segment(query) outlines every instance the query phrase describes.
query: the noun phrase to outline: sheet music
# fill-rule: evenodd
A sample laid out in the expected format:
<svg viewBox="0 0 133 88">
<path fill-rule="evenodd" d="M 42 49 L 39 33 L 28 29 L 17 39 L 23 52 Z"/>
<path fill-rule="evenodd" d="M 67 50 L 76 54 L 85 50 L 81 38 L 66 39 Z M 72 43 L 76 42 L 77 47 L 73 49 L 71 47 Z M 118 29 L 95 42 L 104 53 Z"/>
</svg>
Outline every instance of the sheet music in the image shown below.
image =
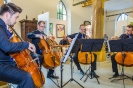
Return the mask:
<svg viewBox="0 0 133 88">
<path fill-rule="evenodd" d="M 66 55 L 64 57 L 63 55 L 62 62 L 66 62 L 66 61 L 68 58 L 74 45 L 79 34 L 79 33 L 74 37 L 76 38 L 73 38 L 72 42 L 68 50 Z"/>
</svg>

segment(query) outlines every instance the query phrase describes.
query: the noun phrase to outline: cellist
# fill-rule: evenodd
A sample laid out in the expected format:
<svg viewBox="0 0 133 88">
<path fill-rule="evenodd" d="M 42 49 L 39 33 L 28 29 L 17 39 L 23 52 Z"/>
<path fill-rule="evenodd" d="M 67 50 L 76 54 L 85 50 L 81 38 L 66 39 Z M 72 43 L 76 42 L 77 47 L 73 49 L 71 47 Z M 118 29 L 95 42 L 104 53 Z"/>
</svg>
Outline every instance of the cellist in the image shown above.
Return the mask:
<svg viewBox="0 0 133 88">
<path fill-rule="evenodd" d="M 85 38 L 86 35 L 84 34 L 86 30 L 85 25 L 83 24 L 81 24 L 79 28 L 79 34 L 77 38 L 80 39 Z M 73 58 L 74 62 L 77 67 L 77 68 L 80 72 L 81 74 L 85 74 L 84 73 L 78 61 L 78 52 L 74 54 Z M 96 62 L 97 56 L 98 55 L 94 54 L 94 62 L 92 62 L 93 70 L 93 71 L 96 70 Z M 74 38 L 77 33 L 73 33 L 75 34 L 68 35 L 67 37 L 69 41 L 70 42 L 71 42 L 73 38 Z M 93 74 L 94 77 L 97 78 L 99 77 L 97 74 Z M 92 74 L 91 72 L 90 74 Z"/>
<path fill-rule="evenodd" d="M 122 39 L 133 38 L 133 33 L 132 35 L 133 29 L 133 25 L 127 25 L 125 32 L 125 33 L 120 36 L 119 39 Z M 116 60 L 115 59 L 115 55 L 117 54 L 113 54 L 111 57 L 112 68 L 113 72 L 115 72 L 115 74 L 113 76 L 113 78 L 115 78 L 119 76 L 117 64 Z"/>
<path fill-rule="evenodd" d="M 30 74 L 27 72 L 18 68 L 19 67 L 14 66 L 13 60 L 10 59 L 10 57 L 9 53 L 19 52 L 25 49 L 29 49 L 30 51 L 35 52 L 35 50 L 36 50 L 34 45 L 28 42 L 18 42 L 14 43 L 9 41 L 10 37 L 9 32 L 7 29 L 7 25 L 14 25 L 17 21 L 21 12 L 22 12 L 22 9 L 18 6 L 12 3 L 7 3 L 9 4 L 3 4 L 0 9 L 0 44 L 1 42 L 0 47 L 0 81 L 4 81 L 10 83 L 17 84 L 18 86 L 18 88 L 35 88 L 35 86 L 32 78 Z"/>
<path fill-rule="evenodd" d="M 27 37 L 33 41 L 31 42 L 35 45 L 36 49 L 36 53 L 42 55 L 42 52 L 39 48 L 38 44 L 41 38 L 42 39 L 44 37 L 42 33 L 44 30 L 45 26 L 45 22 L 43 21 L 39 21 L 37 25 L 37 30 L 31 32 L 27 34 Z M 54 75 L 53 72 L 54 74 L 54 70 L 53 69 L 49 69 L 49 72 L 47 74 L 47 78 L 53 78 L 58 79 L 59 77 Z M 45 37 L 46 37 L 46 36 L 45 35 Z"/>
</svg>

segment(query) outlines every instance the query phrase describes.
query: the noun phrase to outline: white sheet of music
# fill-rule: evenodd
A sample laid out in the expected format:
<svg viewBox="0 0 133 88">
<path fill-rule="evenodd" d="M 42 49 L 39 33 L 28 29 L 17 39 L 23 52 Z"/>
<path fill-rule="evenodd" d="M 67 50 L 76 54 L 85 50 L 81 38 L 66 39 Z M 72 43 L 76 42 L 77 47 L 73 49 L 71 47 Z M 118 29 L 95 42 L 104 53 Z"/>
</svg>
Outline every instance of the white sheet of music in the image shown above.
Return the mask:
<svg viewBox="0 0 133 88">
<path fill-rule="evenodd" d="M 79 34 L 79 33 L 74 37 L 76 38 L 73 38 L 72 42 L 68 50 L 66 55 L 64 56 L 63 56 L 62 60 L 63 58 L 63 63 L 64 61 L 65 63 L 68 58 L 74 45 L 76 41 Z"/>
</svg>

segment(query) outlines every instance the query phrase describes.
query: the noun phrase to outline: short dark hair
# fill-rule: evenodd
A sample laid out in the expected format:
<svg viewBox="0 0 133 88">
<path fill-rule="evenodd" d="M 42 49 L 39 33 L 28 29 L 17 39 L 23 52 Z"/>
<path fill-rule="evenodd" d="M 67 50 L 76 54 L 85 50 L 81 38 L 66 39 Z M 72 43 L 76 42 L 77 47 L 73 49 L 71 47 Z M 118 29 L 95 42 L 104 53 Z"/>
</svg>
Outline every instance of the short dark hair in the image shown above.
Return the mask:
<svg viewBox="0 0 133 88">
<path fill-rule="evenodd" d="M 85 26 L 85 24 L 81 24 L 79 28 L 81 28 L 81 26 Z"/>
<path fill-rule="evenodd" d="M 132 28 L 132 32 L 133 30 L 133 25 L 131 24 L 127 25 L 128 28 Z"/>
<path fill-rule="evenodd" d="M 41 23 L 45 24 L 45 22 L 43 21 L 39 21 L 38 24 L 39 26 Z"/>
<path fill-rule="evenodd" d="M 16 13 L 17 12 L 21 13 L 22 11 L 22 9 L 18 6 L 13 3 L 9 3 L 7 4 L 3 4 L 0 8 L 0 15 L 2 15 L 6 12 L 8 12 L 12 15 Z"/>
</svg>

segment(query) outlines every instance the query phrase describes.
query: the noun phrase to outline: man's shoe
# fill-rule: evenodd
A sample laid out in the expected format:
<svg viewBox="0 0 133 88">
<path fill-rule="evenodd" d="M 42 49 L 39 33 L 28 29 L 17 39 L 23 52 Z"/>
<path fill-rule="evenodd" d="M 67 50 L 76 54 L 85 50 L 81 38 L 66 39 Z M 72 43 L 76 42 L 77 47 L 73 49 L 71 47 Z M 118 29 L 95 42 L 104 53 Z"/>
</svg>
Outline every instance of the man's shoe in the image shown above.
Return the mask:
<svg viewBox="0 0 133 88">
<path fill-rule="evenodd" d="M 114 73 L 113 78 L 117 78 L 119 75 L 120 74 L 115 74 Z"/>
<path fill-rule="evenodd" d="M 96 74 L 97 73 L 92 72 L 88 74 L 91 76 L 92 74 L 92 77 L 98 78 L 101 77 Z"/>
<path fill-rule="evenodd" d="M 96 78 L 99 78 L 100 76 L 99 77 L 96 73 L 92 75 Z"/>
<path fill-rule="evenodd" d="M 58 79 L 60 77 L 52 75 L 47 75 L 47 79 L 48 78 Z"/>
</svg>

